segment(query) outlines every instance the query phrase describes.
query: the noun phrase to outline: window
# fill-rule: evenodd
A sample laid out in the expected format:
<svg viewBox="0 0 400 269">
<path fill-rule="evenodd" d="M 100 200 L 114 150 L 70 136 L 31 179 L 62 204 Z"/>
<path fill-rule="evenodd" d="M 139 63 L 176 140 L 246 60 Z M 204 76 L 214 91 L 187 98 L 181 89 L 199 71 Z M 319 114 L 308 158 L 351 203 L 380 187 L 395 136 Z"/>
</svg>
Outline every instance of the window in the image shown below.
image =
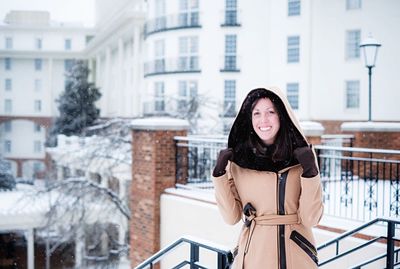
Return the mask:
<svg viewBox="0 0 400 269">
<path fill-rule="evenodd" d="M 43 169 L 44 168 L 42 163 L 40 162 L 34 162 L 33 165 L 33 172 L 36 173 L 42 171 Z"/>
<path fill-rule="evenodd" d="M 288 16 L 296 16 L 300 15 L 300 13 L 301 5 L 300 0 L 288 0 Z"/>
<path fill-rule="evenodd" d="M 359 30 L 350 30 L 346 32 L 346 59 L 356 59 L 360 58 L 360 49 L 359 47 L 360 43 L 361 31 Z"/>
<path fill-rule="evenodd" d="M 165 70 L 165 61 L 164 57 L 165 49 L 165 41 L 163 40 L 156 40 L 154 44 L 155 63 L 155 72 L 157 73 L 166 71 Z"/>
<path fill-rule="evenodd" d="M 178 69 L 181 71 L 199 70 L 198 61 L 198 37 L 193 36 L 191 37 L 180 37 L 179 40 L 179 58 Z"/>
<path fill-rule="evenodd" d="M 299 62 L 300 46 L 300 37 L 298 36 L 289 36 L 287 39 L 287 62 L 290 63 L 297 63 Z"/>
<path fill-rule="evenodd" d="M 37 112 L 41 112 L 42 108 L 41 104 L 41 100 L 34 100 L 34 111 Z"/>
<path fill-rule="evenodd" d="M 164 91 L 164 83 L 162 82 L 155 82 L 155 111 L 158 112 L 164 112 L 165 110 Z"/>
<path fill-rule="evenodd" d="M 64 42 L 64 49 L 67 50 L 71 50 L 72 45 L 71 47 L 71 41 L 72 43 L 71 39 L 65 39 Z"/>
<path fill-rule="evenodd" d="M 236 81 L 234 80 L 225 80 L 224 85 L 224 108 L 223 117 L 234 117 L 236 114 Z"/>
<path fill-rule="evenodd" d="M 4 169 L 6 171 L 11 171 L 12 167 L 12 166 L 11 162 L 3 159 Z"/>
<path fill-rule="evenodd" d="M 186 114 L 181 116 L 190 116 L 190 115 L 195 113 L 197 109 L 197 81 L 179 81 L 178 84 L 178 103 L 177 108 L 178 112 L 184 113 Z"/>
<path fill-rule="evenodd" d="M 34 152 L 36 153 L 40 153 L 42 150 L 42 142 L 38 140 L 35 140 L 34 143 Z"/>
<path fill-rule="evenodd" d="M 225 50 L 224 69 L 227 70 L 235 70 L 237 69 L 236 60 L 236 44 L 237 40 L 236 35 L 226 35 L 225 38 Z"/>
<path fill-rule="evenodd" d="M 34 132 L 41 132 L 41 125 L 36 123 L 34 123 Z"/>
<path fill-rule="evenodd" d="M 360 92 L 360 85 L 359 81 L 346 81 L 346 108 L 351 109 L 355 109 L 359 108 Z"/>
<path fill-rule="evenodd" d="M 180 27 L 191 26 L 195 26 L 199 25 L 199 1 L 197 0 L 180 0 L 179 5 L 179 25 Z"/>
<path fill-rule="evenodd" d="M 6 78 L 8 79 L 5 79 L 5 90 L 7 91 L 11 91 L 12 89 L 12 80 L 10 78 Z"/>
<path fill-rule="evenodd" d="M 4 143 L 4 151 L 7 153 L 11 153 L 12 149 L 12 141 L 10 140 L 5 140 Z"/>
<path fill-rule="evenodd" d="M 297 83 L 287 83 L 287 98 L 289 102 L 289 103 L 293 109 L 298 109 L 299 107 L 299 84 Z"/>
<path fill-rule="evenodd" d="M 40 79 L 35 79 L 34 83 L 34 87 L 35 91 L 41 91 L 42 87 L 42 80 Z"/>
<path fill-rule="evenodd" d="M 237 25 L 237 0 L 226 0 L 225 3 L 225 25 Z"/>
<path fill-rule="evenodd" d="M 12 111 L 12 100 L 10 99 L 5 99 L 4 102 L 4 111 L 7 113 L 11 113 Z"/>
<path fill-rule="evenodd" d="M 155 3 L 155 30 L 160 30 L 165 29 L 166 25 L 165 6 L 165 0 L 156 0 Z"/>
<path fill-rule="evenodd" d="M 42 64 L 43 66 L 42 59 L 35 59 L 34 62 L 34 67 L 36 71 L 38 71 L 42 70 Z"/>
<path fill-rule="evenodd" d="M 11 70 L 11 65 L 12 61 L 11 63 L 11 58 L 5 58 L 4 65 L 4 69 L 7 70 Z"/>
<path fill-rule="evenodd" d="M 11 132 L 12 130 L 12 123 L 11 121 L 8 121 L 4 122 L 4 131 L 7 132 Z"/>
<path fill-rule="evenodd" d="M 35 48 L 39 50 L 43 49 L 42 48 L 42 39 L 40 38 L 36 38 L 35 41 Z"/>
<path fill-rule="evenodd" d="M 6 37 L 5 40 L 5 48 L 8 49 L 12 49 L 13 47 L 13 39 L 10 37 Z"/>
<path fill-rule="evenodd" d="M 64 60 L 64 68 L 66 72 L 70 72 L 71 71 L 74 64 L 75 64 L 75 60 L 71 59 L 66 59 L 68 60 Z"/>
<path fill-rule="evenodd" d="M 346 0 L 346 9 L 349 10 L 357 9 L 361 9 L 361 0 Z"/>
</svg>

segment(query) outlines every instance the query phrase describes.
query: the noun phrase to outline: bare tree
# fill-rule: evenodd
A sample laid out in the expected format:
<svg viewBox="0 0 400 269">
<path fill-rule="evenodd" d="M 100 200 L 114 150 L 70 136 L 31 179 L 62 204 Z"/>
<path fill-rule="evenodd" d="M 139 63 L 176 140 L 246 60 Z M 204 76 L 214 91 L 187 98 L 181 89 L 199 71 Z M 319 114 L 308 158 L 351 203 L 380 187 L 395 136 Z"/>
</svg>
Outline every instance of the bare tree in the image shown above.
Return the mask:
<svg viewBox="0 0 400 269">
<path fill-rule="evenodd" d="M 46 228 L 40 233 L 46 241 L 47 257 L 46 268 L 50 268 L 50 257 L 54 251 L 75 241 L 77 251 L 74 259 L 78 264 L 82 262 L 81 266 L 95 265 L 104 268 L 114 268 L 118 263 L 119 257 L 127 254 L 129 247 L 126 233 L 120 233 L 128 231 L 128 222 L 130 215 L 128 204 L 127 186 L 121 186 L 130 181 L 131 153 L 131 141 L 129 121 L 120 119 L 101 121 L 86 130 L 86 137 L 69 137 L 59 136 L 58 147 L 47 149 L 52 158 L 54 169 L 49 174 L 46 186 L 40 193 L 47 193 L 49 204 Z M 62 173 L 62 178 L 55 179 L 56 175 L 60 176 Z"/>
</svg>

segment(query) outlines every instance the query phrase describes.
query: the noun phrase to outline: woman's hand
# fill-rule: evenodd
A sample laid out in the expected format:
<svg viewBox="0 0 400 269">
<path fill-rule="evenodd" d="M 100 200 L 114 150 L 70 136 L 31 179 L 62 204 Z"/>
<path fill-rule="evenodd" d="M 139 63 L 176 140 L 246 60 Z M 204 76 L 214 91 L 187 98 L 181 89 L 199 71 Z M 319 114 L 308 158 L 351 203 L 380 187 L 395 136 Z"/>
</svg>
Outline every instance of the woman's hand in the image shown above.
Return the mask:
<svg viewBox="0 0 400 269">
<path fill-rule="evenodd" d="M 215 168 L 214 167 L 213 174 L 212 172 L 213 177 L 218 177 L 223 175 L 227 172 L 226 171 L 225 169 L 228 163 L 228 161 L 233 159 L 233 150 L 230 148 L 222 150 L 221 150 L 218 157 Z"/>
<path fill-rule="evenodd" d="M 293 153 L 295 158 L 298 160 L 303 169 L 302 177 L 309 178 L 311 178 L 317 175 L 318 175 L 318 169 L 316 165 L 316 163 L 315 156 L 311 147 L 307 146 L 303 147 L 300 147 L 295 149 Z"/>
</svg>

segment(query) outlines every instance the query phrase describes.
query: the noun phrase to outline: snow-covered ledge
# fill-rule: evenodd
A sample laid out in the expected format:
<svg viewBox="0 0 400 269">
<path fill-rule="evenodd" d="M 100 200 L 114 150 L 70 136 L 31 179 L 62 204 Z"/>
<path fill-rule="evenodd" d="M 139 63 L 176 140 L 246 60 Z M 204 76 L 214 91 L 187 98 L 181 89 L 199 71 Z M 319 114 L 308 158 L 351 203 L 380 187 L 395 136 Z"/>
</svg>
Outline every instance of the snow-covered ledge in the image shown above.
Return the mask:
<svg viewBox="0 0 400 269">
<path fill-rule="evenodd" d="M 324 132 L 325 129 L 324 128 L 321 123 L 313 121 L 301 121 L 300 124 L 305 136 L 309 137 L 312 136 L 321 136 Z"/>
<path fill-rule="evenodd" d="M 165 117 L 150 117 L 148 118 L 144 118 L 132 120 L 131 124 L 131 128 L 135 130 L 188 130 L 189 128 L 189 124 L 187 120 L 173 118 Z"/>
<path fill-rule="evenodd" d="M 372 122 L 348 122 L 342 123 L 341 128 L 342 131 L 347 132 L 361 131 L 366 132 L 399 132 L 400 130 L 400 123 L 394 122 L 376 122 L 370 121 Z"/>
</svg>

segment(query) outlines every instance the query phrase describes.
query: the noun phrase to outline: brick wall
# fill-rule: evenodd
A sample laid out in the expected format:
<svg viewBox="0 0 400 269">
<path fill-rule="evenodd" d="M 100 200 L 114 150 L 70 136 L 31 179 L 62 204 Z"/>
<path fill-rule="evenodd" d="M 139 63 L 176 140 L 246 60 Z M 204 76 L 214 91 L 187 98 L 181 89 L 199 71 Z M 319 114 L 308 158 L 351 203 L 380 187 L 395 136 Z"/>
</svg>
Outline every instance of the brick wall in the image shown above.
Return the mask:
<svg viewBox="0 0 400 269">
<path fill-rule="evenodd" d="M 351 123 L 343 123 L 341 127 L 343 134 L 354 134 L 354 139 L 353 146 L 356 147 L 367 148 L 390 149 L 400 150 L 400 123 L 369 122 L 355 122 Z"/>
<path fill-rule="evenodd" d="M 355 122 L 351 123 L 342 124 L 342 133 L 354 135 L 353 147 L 362 148 L 382 149 L 393 150 L 400 150 L 400 123 L 369 122 L 362 122 L 360 123 Z M 388 178 L 389 173 L 395 175 L 398 173 L 396 166 L 391 166 L 387 163 L 381 163 L 377 164 L 376 162 L 368 163 L 359 162 L 358 166 L 353 168 L 353 174 L 358 175 L 362 178 Z M 374 154 L 355 152 L 352 157 L 390 159 L 398 160 L 399 155 L 393 154 L 386 154 L 374 153 Z"/>
<path fill-rule="evenodd" d="M 134 267 L 148 258 L 160 249 L 160 196 L 165 189 L 175 186 L 176 166 L 176 148 L 174 140 L 174 136 L 187 136 L 185 121 L 176 120 L 176 125 L 163 125 L 163 121 L 158 122 L 153 119 L 148 121 L 155 126 L 148 126 L 145 118 L 134 123 L 132 133 L 132 173 L 131 196 L 131 209 L 132 215 L 130 225 L 130 241 L 131 248 L 130 253 L 131 265 Z"/>
</svg>

